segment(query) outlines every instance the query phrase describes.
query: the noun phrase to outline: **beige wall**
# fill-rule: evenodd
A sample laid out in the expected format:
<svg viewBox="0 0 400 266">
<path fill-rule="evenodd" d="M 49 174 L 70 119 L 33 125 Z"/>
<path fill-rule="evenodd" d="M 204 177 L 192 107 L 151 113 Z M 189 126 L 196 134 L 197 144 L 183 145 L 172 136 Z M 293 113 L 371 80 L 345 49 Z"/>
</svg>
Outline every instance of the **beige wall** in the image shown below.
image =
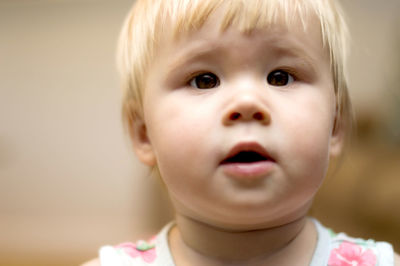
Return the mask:
<svg viewBox="0 0 400 266">
<path fill-rule="evenodd" d="M 132 1 L 89 0 L 29 1 L 0 0 L 0 265 L 56 265 L 55 261 L 62 260 L 65 265 L 71 265 L 95 255 L 97 247 L 102 244 L 118 242 L 149 234 L 161 226 L 169 217 L 164 208 L 162 192 L 154 180 L 147 178 L 146 169 L 137 162 L 123 133 L 120 118 L 120 93 L 114 65 L 115 44 L 120 25 Z M 353 32 L 353 55 L 350 62 L 350 75 L 355 105 L 359 113 L 377 114 L 394 135 L 391 121 L 400 119 L 394 112 L 398 111 L 399 91 L 399 47 L 400 41 L 398 13 L 400 9 L 399 0 L 387 1 L 355 0 L 345 2 Z"/>
<path fill-rule="evenodd" d="M 141 167 L 131 151 L 120 122 L 120 93 L 114 61 L 115 44 L 121 23 L 132 1 L 0 1 L 0 205 L 0 264 L 10 256 L 15 256 L 23 250 L 24 256 L 15 257 L 16 261 L 27 260 L 32 262 L 31 255 L 42 261 L 30 265 L 43 265 L 48 258 L 67 257 L 73 262 L 82 261 L 87 256 L 95 256 L 97 247 L 101 244 L 123 241 L 158 227 L 162 221 L 154 222 L 148 220 L 159 209 L 151 209 L 147 202 L 155 193 L 147 179 L 145 168 Z"/>
<path fill-rule="evenodd" d="M 353 0 L 349 1 L 341 1 L 346 8 L 352 39 L 352 46 L 351 55 L 349 63 L 349 76 L 351 88 L 352 99 L 358 112 L 369 112 L 371 109 L 383 116 L 387 115 L 386 111 L 395 104 L 393 97 L 397 97 L 397 104 L 399 104 L 400 90 L 400 32 L 399 28 L 400 24 L 400 1 L 396 0 L 391 0 L 383 2 L 372 0 Z"/>
</svg>

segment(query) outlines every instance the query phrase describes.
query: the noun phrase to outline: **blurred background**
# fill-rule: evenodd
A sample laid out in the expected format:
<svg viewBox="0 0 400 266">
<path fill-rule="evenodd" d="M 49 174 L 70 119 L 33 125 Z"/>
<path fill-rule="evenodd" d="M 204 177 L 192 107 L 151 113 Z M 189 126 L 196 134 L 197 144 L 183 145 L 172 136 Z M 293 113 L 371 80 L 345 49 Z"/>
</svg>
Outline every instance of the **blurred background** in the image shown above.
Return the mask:
<svg viewBox="0 0 400 266">
<path fill-rule="evenodd" d="M 154 233 L 172 217 L 165 194 L 154 178 L 149 177 L 149 171 L 137 161 L 122 128 L 120 112 L 121 94 L 114 61 L 116 41 L 121 24 L 133 1 L 129 0 L 0 0 L 0 265 L 76 265 L 96 256 L 98 246 L 146 237 Z M 349 62 L 351 94 L 357 118 L 356 137 L 349 147 L 340 168 L 328 178 L 317 196 L 311 213 L 336 231 L 344 231 L 353 236 L 366 237 L 393 242 L 396 251 L 400 251 L 400 178 L 400 58 L 400 1 L 353 0 L 343 1 L 352 34 L 352 54 Z"/>
</svg>

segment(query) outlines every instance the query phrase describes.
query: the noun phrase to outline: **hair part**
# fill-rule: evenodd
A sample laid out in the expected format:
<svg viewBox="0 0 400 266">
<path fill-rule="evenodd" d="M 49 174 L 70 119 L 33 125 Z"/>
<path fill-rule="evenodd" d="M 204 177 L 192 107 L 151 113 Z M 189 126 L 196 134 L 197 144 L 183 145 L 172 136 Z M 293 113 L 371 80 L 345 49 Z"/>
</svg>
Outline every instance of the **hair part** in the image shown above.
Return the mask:
<svg viewBox="0 0 400 266">
<path fill-rule="evenodd" d="M 264 28 L 282 22 L 289 27 L 295 18 L 300 19 L 303 29 L 307 28 L 307 18 L 311 15 L 316 15 L 320 23 L 323 44 L 329 53 L 337 106 L 337 115 L 334 127 L 334 131 L 340 130 L 345 132 L 345 136 L 348 138 L 352 121 L 352 113 L 347 84 L 346 71 L 346 61 L 348 54 L 348 32 L 342 10 L 336 0 L 137 0 L 126 19 L 121 32 L 118 47 L 117 61 L 120 74 L 123 92 L 123 119 L 129 131 L 136 116 L 143 116 L 142 98 L 146 86 L 145 81 L 147 72 L 154 55 L 160 36 L 165 32 L 171 32 L 174 38 L 178 38 L 195 30 L 201 28 L 213 12 L 223 4 L 224 15 L 220 26 L 221 32 L 233 26 L 243 33 L 249 33 L 254 30 Z"/>
</svg>

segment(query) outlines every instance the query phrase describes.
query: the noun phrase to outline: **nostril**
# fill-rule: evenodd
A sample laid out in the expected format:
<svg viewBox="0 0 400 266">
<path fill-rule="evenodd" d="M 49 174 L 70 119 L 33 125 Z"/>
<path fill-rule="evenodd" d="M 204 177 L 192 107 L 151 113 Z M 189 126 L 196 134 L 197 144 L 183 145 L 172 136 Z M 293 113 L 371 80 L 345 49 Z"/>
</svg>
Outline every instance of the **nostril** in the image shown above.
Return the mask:
<svg viewBox="0 0 400 266">
<path fill-rule="evenodd" d="M 235 112 L 231 114 L 229 118 L 232 120 L 237 120 L 241 117 L 240 113 L 236 112 Z"/>
<path fill-rule="evenodd" d="M 230 120 L 238 120 L 241 116 L 241 114 L 237 112 L 235 112 L 230 115 Z"/>
<path fill-rule="evenodd" d="M 258 121 L 263 120 L 264 120 L 264 115 L 260 112 L 256 112 L 253 116 L 253 118 L 256 120 L 260 120 Z"/>
</svg>

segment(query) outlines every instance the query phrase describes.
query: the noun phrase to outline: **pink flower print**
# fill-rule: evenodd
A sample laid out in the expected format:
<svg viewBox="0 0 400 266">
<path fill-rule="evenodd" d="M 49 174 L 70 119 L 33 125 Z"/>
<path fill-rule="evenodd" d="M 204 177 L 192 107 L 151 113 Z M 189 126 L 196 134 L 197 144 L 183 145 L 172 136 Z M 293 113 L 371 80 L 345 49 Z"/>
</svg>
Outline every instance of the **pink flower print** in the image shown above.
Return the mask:
<svg viewBox="0 0 400 266">
<path fill-rule="evenodd" d="M 332 250 L 329 260 L 328 265 L 331 266 L 375 266 L 377 261 L 376 256 L 371 249 L 362 250 L 364 249 L 360 246 L 350 242 L 344 241 L 339 247 Z"/>
<path fill-rule="evenodd" d="M 119 244 L 116 248 L 122 249 L 125 253 L 133 258 L 141 257 L 146 263 L 153 263 L 156 258 L 156 251 L 154 242 L 155 238 L 153 237 L 149 242 L 143 241 L 139 241 L 135 244 L 131 243 L 125 243 Z"/>
</svg>

